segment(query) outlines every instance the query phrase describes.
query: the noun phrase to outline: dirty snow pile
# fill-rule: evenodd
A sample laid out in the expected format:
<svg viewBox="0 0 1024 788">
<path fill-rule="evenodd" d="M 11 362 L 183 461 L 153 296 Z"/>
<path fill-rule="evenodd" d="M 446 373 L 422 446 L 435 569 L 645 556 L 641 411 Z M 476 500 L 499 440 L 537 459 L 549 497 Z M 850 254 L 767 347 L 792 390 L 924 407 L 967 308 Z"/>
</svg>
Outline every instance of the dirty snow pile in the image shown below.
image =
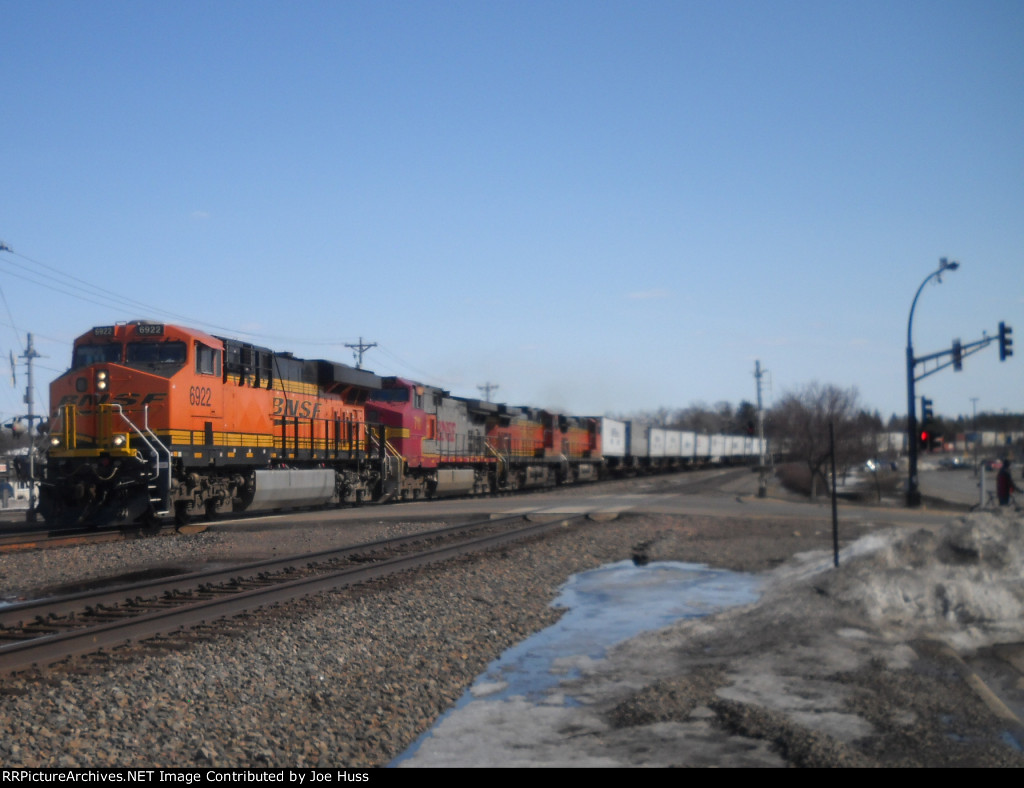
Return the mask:
<svg viewBox="0 0 1024 788">
<path fill-rule="evenodd" d="M 846 606 L 852 606 L 881 629 L 899 637 L 939 637 L 957 647 L 974 648 L 1006 640 L 1024 638 L 1024 517 L 1009 512 L 971 514 L 936 529 L 908 532 L 904 529 L 873 533 L 857 541 L 840 553 L 840 570 L 832 571 L 831 555 L 826 562 L 820 552 L 799 556 L 776 574 L 773 585 L 777 588 L 806 580 L 819 592 Z"/>
</svg>

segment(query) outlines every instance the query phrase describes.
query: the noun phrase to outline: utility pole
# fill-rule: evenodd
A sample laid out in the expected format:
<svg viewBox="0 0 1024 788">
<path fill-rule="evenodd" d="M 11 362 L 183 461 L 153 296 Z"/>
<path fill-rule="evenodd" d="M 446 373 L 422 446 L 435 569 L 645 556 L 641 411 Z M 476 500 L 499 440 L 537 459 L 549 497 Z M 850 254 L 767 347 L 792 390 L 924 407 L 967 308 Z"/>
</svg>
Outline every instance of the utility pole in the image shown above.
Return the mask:
<svg viewBox="0 0 1024 788">
<path fill-rule="evenodd" d="M 28 333 L 26 352 L 19 357 L 26 359 L 27 371 L 27 384 L 24 399 L 28 411 L 27 415 L 29 440 L 29 507 L 26 517 L 26 522 L 36 522 L 35 471 L 34 467 L 35 443 L 33 433 L 33 423 L 36 418 L 42 418 L 34 416 L 34 393 L 33 360 L 42 356 L 35 352 L 32 333 Z"/>
<path fill-rule="evenodd" d="M 762 396 L 762 379 L 767 371 L 761 369 L 760 360 L 755 360 L 755 374 L 757 393 L 757 410 L 759 453 L 759 468 L 758 497 L 766 497 L 767 483 L 766 452 L 766 447 L 764 435 L 764 418 Z"/>
<path fill-rule="evenodd" d="M 362 369 L 362 358 L 365 351 L 377 346 L 377 342 L 369 343 L 364 343 L 362 338 L 360 335 L 358 343 L 345 343 L 345 347 L 353 349 L 353 355 L 356 362 L 356 369 Z"/>
<path fill-rule="evenodd" d="M 478 390 L 484 395 L 486 402 L 491 402 L 491 392 L 498 389 L 499 385 L 488 382 L 477 386 Z"/>
</svg>

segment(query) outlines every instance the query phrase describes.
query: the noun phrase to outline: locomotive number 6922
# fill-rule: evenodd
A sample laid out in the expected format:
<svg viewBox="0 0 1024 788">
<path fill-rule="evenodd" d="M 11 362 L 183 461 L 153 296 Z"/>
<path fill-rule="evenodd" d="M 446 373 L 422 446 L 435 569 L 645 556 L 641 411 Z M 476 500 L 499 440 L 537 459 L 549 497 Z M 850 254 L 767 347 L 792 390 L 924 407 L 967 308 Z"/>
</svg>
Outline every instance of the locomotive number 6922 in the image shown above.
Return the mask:
<svg viewBox="0 0 1024 788">
<path fill-rule="evenodd" d="M 190 386 L 189 400 L 191 405 L 203 407 L 210 407 L 212 403 L 212 390 L 210 387 Z"/>
</svg>

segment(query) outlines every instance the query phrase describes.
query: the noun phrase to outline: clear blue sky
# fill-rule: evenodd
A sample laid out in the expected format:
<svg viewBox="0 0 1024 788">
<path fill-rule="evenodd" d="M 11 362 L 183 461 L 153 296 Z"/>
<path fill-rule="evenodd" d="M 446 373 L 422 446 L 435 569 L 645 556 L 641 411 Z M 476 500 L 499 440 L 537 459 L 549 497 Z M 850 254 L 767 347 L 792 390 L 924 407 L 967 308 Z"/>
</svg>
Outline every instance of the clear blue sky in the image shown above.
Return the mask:
<svg viewBox="0 0 1024 788">
<path fill-rule="evenodd" d="M 913 339 L 919 356 L 994 333 L 1000 319 L 1015 326 L 1017 355 L 1001 365 L 995 345 L 918 385 L 942 415 L 988 410 L 1024 411 L 1024 2 L 983 0 L 902 2 L 649 0 L 221 2 L 0 0 L 3 127 L 0 133 L 0 236 L 17 254 L 0 253 L 0 351 L 37 335 L 39 392 L 68 364 L 71 340 L 92 326 L 137 318 L 172 319 L 306 356 L 352 361 L 346 342 L 377 341 L 363 365 L 381 374 L 403 374 L 476 397 L 478 384 L 497 383 L 496 399 L 598 414 L 755 398 L 754 359 L 772 372 L 767 403 L 812 381 L 857 387 L 866 408 L 904 413 L 907 315 L 914 292 L 945 255 L 962 267 L 924 290 L 918 305 Z M 0 386 L 3 417 L 23 410 L 20 389 Z"/>
</svg>

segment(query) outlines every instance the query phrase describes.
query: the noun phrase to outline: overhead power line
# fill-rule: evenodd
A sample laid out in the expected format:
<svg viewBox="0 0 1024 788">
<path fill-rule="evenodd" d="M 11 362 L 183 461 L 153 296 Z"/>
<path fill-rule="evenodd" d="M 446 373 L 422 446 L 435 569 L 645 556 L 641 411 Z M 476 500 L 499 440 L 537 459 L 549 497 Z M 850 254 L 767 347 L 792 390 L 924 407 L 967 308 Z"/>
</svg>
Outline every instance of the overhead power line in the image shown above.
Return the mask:
<svg viewBox="0 0 1024 788">
<path fill-rule="evenodd" d="M 234 337 L 241 336 L 277 342 L 322 346 L 343 344 L 344 340 L 326 340 L 284 336 L 243 330 L 180 314 L 116 292 L 92 283 L 80 277 L 66 273 L 51 265 L 14 251 L 8 244 L 0 240 L 0 252 L 6 252 L 30 265 L 15 261 L 4 255 L 0 255 L 0 265 L 7 274 L 38 286 L 82 301 L 100 306 L 134 312 L 136 317 L 159 317 Z M 13 316 L 10 324 L 17 330 Z"/>
</svg>

